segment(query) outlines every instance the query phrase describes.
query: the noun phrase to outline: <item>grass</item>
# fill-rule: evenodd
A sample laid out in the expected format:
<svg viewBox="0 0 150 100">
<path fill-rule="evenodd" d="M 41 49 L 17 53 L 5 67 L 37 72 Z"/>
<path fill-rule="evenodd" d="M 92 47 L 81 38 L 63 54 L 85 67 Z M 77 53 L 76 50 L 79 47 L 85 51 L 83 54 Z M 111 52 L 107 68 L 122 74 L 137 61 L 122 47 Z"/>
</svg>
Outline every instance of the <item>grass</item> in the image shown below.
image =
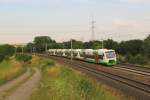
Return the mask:
<svg viewBox="0 0 150 100">
<path fill-rule="evenodd" d="M 43 76 L 41 84 L 38 90 L 32 95 L 31 100 L 126 100 L 124 96 L 121 95 L 115 91 L 113 91 L 109 88 L 105 86 L 103 86 L 94 81 L 85 75 L 79 72 L 72 69 L 59 64 L 53 62 L 53 61 L 46 59 L 41 59 L 39 60 L 43 63 L 40 64 L 42 70 Z"/>
<path fill-rule="evenodd" d="M 144 67 L 149 68 L 150 68 L 150 61 L 148 61 L 147 65 L 146 63 Z"/>
<path fill-rule="evenodd" d="M 13 79 L 18 76 L 24 72 L 25 72 L 25 68 L 23 68 L 21 64 L 15 60 L 13 59 L 9 59 L 11 60 L 4 60 L 4 61 L 0 63 L 0 85 L 8 81 Z"/>
<path fill-rule="evenodd" d="M 143 67 L 150 68 L 150 62 L 149 58 L 145 57 L 141 55 L 134 56 L 134 57 L 130 55 L 123 56 L 121 55 L 117 55 L 117 58 L 118 64 L 123 63 L 129 64 L 138 65 L 140 67 L 142 67 L 145 68 Z"/>
</svg>

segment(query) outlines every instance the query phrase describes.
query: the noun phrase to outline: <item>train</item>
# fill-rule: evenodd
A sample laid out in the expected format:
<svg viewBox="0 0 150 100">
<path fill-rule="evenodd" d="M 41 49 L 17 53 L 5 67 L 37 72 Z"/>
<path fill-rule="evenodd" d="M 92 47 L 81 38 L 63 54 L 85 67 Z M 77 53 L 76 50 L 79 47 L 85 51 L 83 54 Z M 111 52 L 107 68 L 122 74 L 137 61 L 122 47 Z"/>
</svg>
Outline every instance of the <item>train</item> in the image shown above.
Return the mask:
<svg viewBox="0 0 150 100">
<path fill-rule="evenodd" d="M 94 49 L 96 50 L 92 49 L 49 49 L 47 53 L 52 56 L 57 56 L 69 58 L 81 60 L 88 62 L 96 63 L 97 64 L 101 64 L 105 65 L 110 66 L 116 65 L 117 62 L 115 50 L 109 49 Z"/>
</svg>

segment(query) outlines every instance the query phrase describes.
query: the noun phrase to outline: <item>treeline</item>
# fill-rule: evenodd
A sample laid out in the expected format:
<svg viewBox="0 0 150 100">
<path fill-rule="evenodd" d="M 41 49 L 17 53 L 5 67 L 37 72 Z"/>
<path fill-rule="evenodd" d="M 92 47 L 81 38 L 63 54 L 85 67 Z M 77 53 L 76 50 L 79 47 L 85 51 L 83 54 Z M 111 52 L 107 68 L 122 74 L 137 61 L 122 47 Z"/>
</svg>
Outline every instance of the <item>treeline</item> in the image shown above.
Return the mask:
<svg viewBox="0 0 150 100">
<path fill-rule="evenodd" d="M 61 43 L 59 43 L 47 36 L 38 36 L 40 37 L 35 37 L 33 42 L 32 43 L 28 43 L 23 49 L 24 52 L 32 52 L 43 53 L 47 50 L 46 49 L 48 50 L 49 49 L 70 49 L 71 47 L 71 41 L 72 40 Z M 86 42 L 78 41 L 73 39 L 72 42 L 72 48 L 75 49 L 89 49 L 87 48 L 95 49 L 102 48 L 102 46 L 101 41 L 94 41 Z M 22 52 L 22 47 L 18 47 L 17 50 L 17 52 Z"/>
<path fill-rule="evenodd" d="M 118 42 L 111 39 L 106 40 L 102 42 L 103 41 L 92 41 L 86 42 L 78 41 L 73 39 L 72 42 L 72 48 L 75 49 L 101 49 L 102 47 L 105 48 L 110 49 L 114 49 L 116 52 L 118 56 L 118 60 L 121 62 L 125 62 L 141 64 L 150 63 L 149 61 L 150 59 L 150 34 L 146 39 L 142 40 L 133 40 Z M 33 42 L 29 43 L 25 46 L 22 48 L 23 47 L 18 47 L 16 48 L 10 45 L 0 45 L 0 61 L 13 55 L 16 49 L 17 54 L 18 53 L 23 53 L 21 52 L 28 53 L 34 53 L 32 52 L 39 53 L 45 53 L 46 50 L 51 49 L 70 49 L 71 47 L 71 39 L 70 41 L 66 41 L 61 43 L 59 43 L 52 39 L 48 36 L 39 36 L 34 38 Z"/>
<path fill-rule="evenodd" d="M 103 48 L 111 49 L 115 49 L 118 54 L 125 55 L 132 55 L 134 56 L 138 54 L 144 55 L 150 57 L 150 35 L 144 40 L 133 40 L 125 41 L 119 42 L 121 43 L 111 40 L 113 39 L 104 40 L 103 43 Z M 70 49 L 71 47 L 71 40 L 62 43 L 58 43 L 54 40 L 47 36 L 38 36 L 40 37 L 35 37 L 33 43 L 29 43 L 23 48 L 24 52 L 35 52 L 42 53 L 49 49 Z M 101 49 L 102 47 L 102 41 L 93 41 L 85 42 L 74 40 L 72 40 L 72 47 L 74 49 Z M 22 48 L 20 47 L 18 47 L 17 50 L 18 52 L 22 52 Z"/>
<path fill-rule="evenodd" d="M 85 42 L 74 40 L 75 39 L 68 41 L 60 43 L 59 43 L 47 36 L 43 36 L 35 37 L 33 42 L 31 43 L 29 43 L 23 48 L 24 52 L 30 52 L 44 53 L 46 50 L 51 49 L 70 49 L 71 47 L 71 42 L 72 40 L 72 48 L 75 49 L 101 49 L 102 47 L 105 48 L 110 49 L 114 49 L 116 52 L 118 56 L 118 61 L 121 62 L 125 62 L 137 64 L 144 64 L 149 63 L 150 55 L 150 34 L 146 39 L 142 40 L 133 40 L 118 42 L 111 39 L 106 40 L 102 42 L 103 41 L 93 41 Z M 19 52 L 22 52 L 22 48 L 17 48 L 18 53 Z"/>
</svg>

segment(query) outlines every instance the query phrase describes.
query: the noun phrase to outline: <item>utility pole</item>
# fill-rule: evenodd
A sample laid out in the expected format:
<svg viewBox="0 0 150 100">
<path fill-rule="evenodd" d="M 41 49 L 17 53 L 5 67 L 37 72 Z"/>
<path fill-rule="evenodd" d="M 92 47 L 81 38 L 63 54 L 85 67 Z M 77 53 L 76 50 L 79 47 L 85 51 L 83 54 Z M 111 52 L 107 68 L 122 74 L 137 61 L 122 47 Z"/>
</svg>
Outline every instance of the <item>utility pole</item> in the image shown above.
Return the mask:
<svg viewBox="0 0 150 100">
<path fill-rule="evenodd" d="M 33 47 L 32 50 L 33 48 L 33 53 L 35 56 L 35 52 L 36 50 L 35 49 L 37 48 Z"/>
<path fill-rule="evenodd" d="M 61 45 L 63 45 L 63 49 L 66 49 L 64 47 L 64 43 Z"/>
<path fill-rule="evenodd" d="M 95 39 L 95 23 L 97 22 L 94 21 L 94 17 L 92 17 L 91 26 L 91 41 L 94 41 Z"/>
<path fill-rule="evenodd" d="M 24 47 L 22 45 L 22 55 L 24 51 Z"/>
<path fill-rule="evenodd" d="M 15 55 L 17 52 L 17 46 L 15 46 Z"/>
<path fill-rule="evenodd" d="M 73 58 L 72 47 L 72 38 L 71 40 L 71 62 Z"/>
<path fill-rule="evenodd" d="M 103 39 L 102 40 L 102 50 L 104 48 Z"/>
<path fill-rule="evenodd" d="M 30 47 L 30 52 L 32 55 L 32 47 Z"/>
<path fill-rule="evenodd" d="M 45 53 L 47 53 L 47 42 L 45 45 Z"/>
</svg>

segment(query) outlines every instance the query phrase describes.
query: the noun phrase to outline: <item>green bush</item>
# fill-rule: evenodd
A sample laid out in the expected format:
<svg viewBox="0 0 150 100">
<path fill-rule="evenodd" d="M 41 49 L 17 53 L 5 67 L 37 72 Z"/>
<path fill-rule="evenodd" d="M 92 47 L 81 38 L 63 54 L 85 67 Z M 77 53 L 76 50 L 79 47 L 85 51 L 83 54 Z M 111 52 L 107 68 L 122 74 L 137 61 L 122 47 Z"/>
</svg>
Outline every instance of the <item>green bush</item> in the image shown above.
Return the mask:
<svg viewBox="0 0 150 100">
<path fill-rule="evenodd" d="M 47 67 L 50 67 L 55 65 L 55 63 L 53 60 L 45 59 L 43 60 L 42 58 L 41 62 L 40 67 L 43 72 Z"/>
<path fill-rule="evenodd" d="M 45 65 L 48 66 L 53 66 L 55 64 L 54 61 L 50 60 L 45 60 Z"/>
<path fill-rule="evenodd" d="M 146 60 L 144 56 L 140 55 L 138 55 L 134 57 L 134 63 L 142 65 L 146 64 Z"/>
<path fill-rule="evenodd" d="M 24 63 L 30 63 L 32 58 L 32 56 L 24 54 L 16 54 L 15 59 L 16 57 L 16 61 L 17 60 Z"/>
<path fill-rule="evenodd" d="M 0 45 L 0 62 L 4 61 L 3 60 L 8 58 L 12 56 L 13 55 L 15 50 L 13 46 L 7 44 L 5 45 Z"/>
<path fill-rule="evenodd" d="M 5 57 L 4 55 L 0 54 L 0 62 L 2 62 Z"/>
<path fill-rule="evenodd" d="M 146 58 L 142 55 L 140 55 L 140 54 L 135 56 L 129 55 L 126 56 L 126 60 L 128 63 L 135 64 L 143 65 L 147 63 L 147 62 Z"/>
<path fill-rule="evenodd" d="M 125 57 L 121 55 L 117 55 L 117 63 L 125 63 L 126 62 L 126 58 Z"/>
<path fill-rule="evenodd" d="M 132 62 L 132 56 L 129 54 L 128 53 L 125 57 L 125 60 L 130 63 Z"/>
</svg>

